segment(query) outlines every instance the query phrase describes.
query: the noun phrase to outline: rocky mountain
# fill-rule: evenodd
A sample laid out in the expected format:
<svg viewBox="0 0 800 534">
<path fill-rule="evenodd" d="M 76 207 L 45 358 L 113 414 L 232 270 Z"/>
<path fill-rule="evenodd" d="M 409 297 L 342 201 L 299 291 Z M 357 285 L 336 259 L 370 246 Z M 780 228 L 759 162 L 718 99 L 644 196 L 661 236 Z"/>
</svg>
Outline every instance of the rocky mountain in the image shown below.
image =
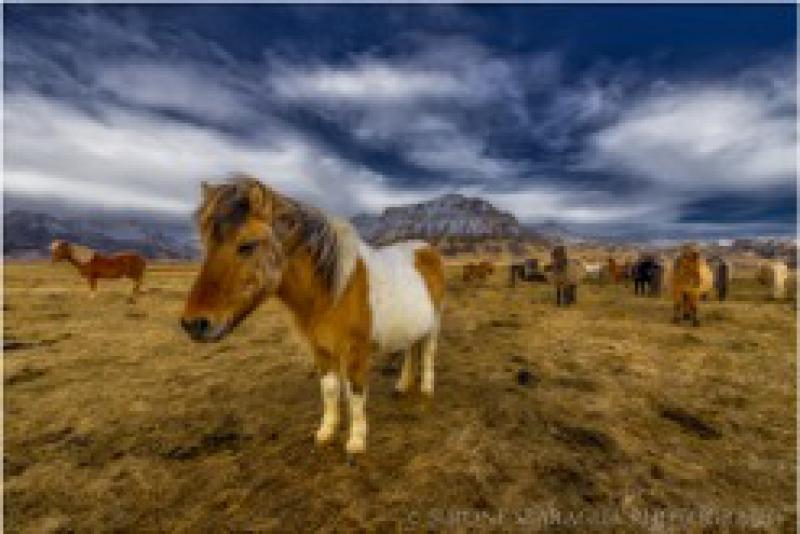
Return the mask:
<svg viewBox="0 0 800 534">
<path fill-rule="evenodd" d="M 459 194 L 448 194 L 432 200 L 412 205 L 386 208 L 380 215 L 358 215 L 352 218 L 353 223 L 365 239 L 372 243 L 387 243 L 403 239 L 418 239 L 436 240 L 444 238 L 481 239 L 506 239 L 527 236 L 531 234 L 512 214 L 502 211 L 483 199 L 467 197 Z"/>
<path fill-rule="evenodd" d="M 18 209 L 3 214 L 4 232 L 3 251 L 4 257 L 27 258 L 36 258 L 49 256 L 49 244 L 56 238 L 76 242 L 104 252 L 128 250 L 137 251 L 150 258 L 169 259 L 185 259 L 197 257 L 198 248 L 190 221 L 118 217 L 96 215 L 81 217 L 60 217 Z"/>
</svg>

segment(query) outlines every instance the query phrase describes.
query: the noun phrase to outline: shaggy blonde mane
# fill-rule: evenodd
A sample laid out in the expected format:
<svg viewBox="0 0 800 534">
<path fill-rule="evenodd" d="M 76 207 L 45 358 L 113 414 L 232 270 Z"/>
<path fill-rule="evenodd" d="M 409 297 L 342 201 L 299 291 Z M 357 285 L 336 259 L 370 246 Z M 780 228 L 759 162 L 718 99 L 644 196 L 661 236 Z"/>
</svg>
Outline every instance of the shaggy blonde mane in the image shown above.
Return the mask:
<svg viewBox="0 0 800 534">
<path fill-rule="evenodd" d="M 293 220 L 297 225 L 296 242 L 293 238 L 292 248 L 305 247 L 313 258 L 315 271 L 336 301 L 347 286 L 358 259 L 361 240 L 352 225 L 346 220 L 329 216 L 319 209 L 280 195 L 253 178 L 245 175 L 235 175 L 226 183 L 215 186 L 204 185 L 203 202 L 195 214 L 205 240 L 221 240 L 228 229 L 243 224 L 253 213 L 258 213 L 270 219 L 276 233 L 281 234 L 280 222 L 274 219 L 281 217 Z"/>
<path fill-rule="evenodd" d="M 74 244 L 69 244 L 70 249 L 72 258 L 81 265 L 85 265 L 89 263 L 94 257 L 97 252 L 92 249 L 82 245 Z"/>
</svg>

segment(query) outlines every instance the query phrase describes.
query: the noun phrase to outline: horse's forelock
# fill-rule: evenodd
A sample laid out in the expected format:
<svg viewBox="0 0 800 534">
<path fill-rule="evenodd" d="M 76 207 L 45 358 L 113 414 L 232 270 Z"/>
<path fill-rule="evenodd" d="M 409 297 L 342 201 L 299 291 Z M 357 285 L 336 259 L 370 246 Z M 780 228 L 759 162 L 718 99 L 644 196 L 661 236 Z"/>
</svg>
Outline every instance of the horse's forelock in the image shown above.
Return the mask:
<svg viewBox="0 0 800 534">
<path fill-rule="evenodd" d="M 210 236 L 217 241 L 221 241 L 229 229 L 237 228 L 256 212 L 266 212 L 269 205 L 272 191 L 255 179 L 244 175 L 235 175 L 227 182 L 220 185 L 209 187 L 200 206 L 195 213 L 195 219 L 204 235 Z"/>
</svg>

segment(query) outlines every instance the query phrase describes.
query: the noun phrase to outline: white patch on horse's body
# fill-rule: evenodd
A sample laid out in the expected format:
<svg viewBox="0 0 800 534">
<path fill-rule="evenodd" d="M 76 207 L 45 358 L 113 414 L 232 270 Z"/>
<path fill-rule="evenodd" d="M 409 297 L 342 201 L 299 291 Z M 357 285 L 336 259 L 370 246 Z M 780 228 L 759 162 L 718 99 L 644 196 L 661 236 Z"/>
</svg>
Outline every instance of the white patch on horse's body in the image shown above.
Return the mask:
<svg viewBox="0 0 800 534">
<path fill-rule="evenodd" d="M 350 223 L 344 220 L 330 217 L 328 221 L 335 233 L 337 242 L 338 262 L 333 286 L 335 299 L 341 295 L 349 282 L 359 258 L 364 262 L 368 275 L 369 301 L 372 323 L 372 337 L 381 352 L 387 353 L 410 349 L 412 345 L 426 337 L 435 329 L 437 315 L 425 282 L 415 265 L 415 252 L 430 245 L 423 241 L 407 241 L 375 249 L 364 242 Z"/>
<path fill-rule="evenodd" d="M 408 349 L 433 331 L 436 325 L 436 314 L 432 300 L 425 282 L 415 265 L 415 253 L 418 249 L 428 247 L 427 243 L 419 241 L 410 241 L 379 248 L 373 248 L 362 242 L 360 249 L 360 255 L 366 266 L 368 274 L 369 300 L 372 322 L 372 338 L 382 353 L 395 352 Z"/>
</svg>

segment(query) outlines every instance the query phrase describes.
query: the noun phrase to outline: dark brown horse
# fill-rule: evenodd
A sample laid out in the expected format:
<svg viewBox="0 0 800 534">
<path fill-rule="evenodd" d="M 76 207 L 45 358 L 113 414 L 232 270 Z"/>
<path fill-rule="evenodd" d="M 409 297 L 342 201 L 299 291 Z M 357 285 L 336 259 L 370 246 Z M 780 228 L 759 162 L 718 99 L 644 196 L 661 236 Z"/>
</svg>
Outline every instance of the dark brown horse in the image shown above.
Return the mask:
<svg viewBox="0 0 800 534">
<path fill-rule="evenodd" d="M 568 306 L 577 302 L 577 287 L 585 272 L 583 265 L 580 261 L 573 259 L 568 259 L 566 247 L 560 244 L 553 249 L 551 254 L 552 262 L 552 271 L 551 278 L 556 290 L 556 306 Z"/>
<path fill-rule="evenodd" d="M 107 279 L 130 278 L 133 282 L 132 299 L 139 294 L 142 280 L 146 266 L 145 260 L 141 255 L 131 252 L 126 252 L 105 256 L 85 246 L 74 244 L 61 240 L 57 240 L 52 243 L 50 248 L 53 262 L 68 260 L 89 283 L 92 296 L 97 289 L 97 279 Z"/>
</svg>

